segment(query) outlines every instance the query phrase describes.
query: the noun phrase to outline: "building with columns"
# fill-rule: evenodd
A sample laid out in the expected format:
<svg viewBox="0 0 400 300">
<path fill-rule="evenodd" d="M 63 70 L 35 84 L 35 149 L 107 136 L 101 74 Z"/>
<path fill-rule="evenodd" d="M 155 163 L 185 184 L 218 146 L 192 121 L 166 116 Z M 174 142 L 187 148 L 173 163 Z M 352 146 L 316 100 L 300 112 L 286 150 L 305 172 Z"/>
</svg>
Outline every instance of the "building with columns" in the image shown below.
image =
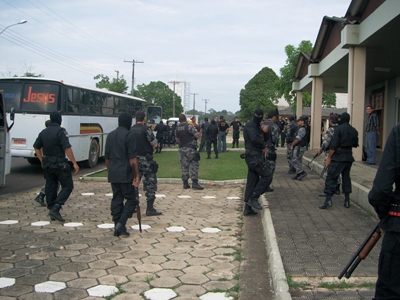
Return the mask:
<svg viewBox="0 0 400 300">
<path fill-rule="evenodd" d="M 362 161 L 362 147 L 365 143 L 365 134 L 364 125 L 366 116 L 365 109 L 369 103 L 377 113 L 381 124 L 377 144 L 377 152 L 382 150 L 389 133 L 394 126 L 400 123 L 400 0 L 352 0 L 343 18 L 324 16 L 312 53 L 301 53 L 296 68 L 292 89 L 297 93 L 297 115 L 301 115 L 302 109 L 302 95 L 304 91 L 312 94 L 311 111 L 311 124 L 320 124 L 322 109 L 322 93 L 348 93 L 347 111 L 351 116 L 350 124 L 359 131 L 359 147 L 353 150 L 355 161 Z M 320 126 L 311 126 L 311 149 L 319 149 L 320 141 Z"/>
</svg>

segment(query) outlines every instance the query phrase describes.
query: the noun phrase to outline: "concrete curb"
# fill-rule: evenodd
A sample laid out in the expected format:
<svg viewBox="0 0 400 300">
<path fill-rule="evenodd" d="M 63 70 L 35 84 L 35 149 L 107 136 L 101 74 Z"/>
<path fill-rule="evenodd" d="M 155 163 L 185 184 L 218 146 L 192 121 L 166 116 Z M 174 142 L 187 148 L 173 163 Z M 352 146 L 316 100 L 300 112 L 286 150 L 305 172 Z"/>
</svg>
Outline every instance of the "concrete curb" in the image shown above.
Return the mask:
<svg viewBox="0 0 400 300">
<path fill-rule="evenodd" d="M 263 227 L 268 258 L 269 266 L 274 292 L 274 298 L 277 300 L 288 300 L 292 299 L 292 298 L 289 292 L 289 287 L 286 278 L 286 276 L 276 237 L 275 231 L 269 207 L 268 202 L 263 195 L 259 198 L 263 208 L 261 212 Z"/>
</svg>

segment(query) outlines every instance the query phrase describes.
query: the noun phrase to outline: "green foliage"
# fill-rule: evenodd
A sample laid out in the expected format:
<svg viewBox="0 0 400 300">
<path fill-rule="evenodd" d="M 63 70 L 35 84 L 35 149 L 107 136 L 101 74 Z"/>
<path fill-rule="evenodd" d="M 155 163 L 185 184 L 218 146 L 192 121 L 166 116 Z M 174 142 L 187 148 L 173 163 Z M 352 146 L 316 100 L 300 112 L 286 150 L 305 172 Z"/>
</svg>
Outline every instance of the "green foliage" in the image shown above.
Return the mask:
<svg viewBox="0 0 400 300">
<path fill-rule="evenodd" d="M 303 40 L 297 48 L 290 44 L 285 47 L 285 52 L 287 56 L 286 62 L 285 66 L 280 69 L 280 75 L 277 85 L 280 95 L 284 97 L 284 98 L 290 106 L 292 111 L 295 112 L 296 110 L 296 93 L 292 91 L 292 84 L 294 80 L 294 76 L 297 65 L 298 60 L 301 52 L 306 53 L 311 53 L 313 48 L 313 44 L 309 41 Z M 336 95 L 332 93 L 323 93 L 322 102 L 324 107 L 336 107 Z M 311 107 L 311 95 L 307 92 L 303 92 L 303 107 Z"/>
<path fill-rule="evenodd" d="M 278 80 L 278 77 L 273 70 L 267 67 L 265 67 L 255 75 L 245 86 L 245 88 L 240 91 L 240 103 L 241 109 L 240 113 L 242 121 L 252 119 L 255 109 L 260 108 L 266 113 L 270 110 L 276 108 L 276 104 L 278 103 L 279 93 L 276 87 L 276 84 Z"/>
<path fill-rule="evenodd" d="M 111 83 L 109 77 L 102 74 L 99 74 L 94 77 L 95 80 L 100 80 L 96 83 L 96 87 L 102 89 L 100 88 L 104 88 L 110 91 L 121 93 L 126 93 L 126 92 L 128 88 L 127 83 L 123 76 L 122 76 L 118 78 L 113 78 Z"/>
<path fill-rule="evenodd" d="M 155 82 L 153 81 L 147 85 L 145 84 L 137 85 L 137 92 L 135 92 L 135 95 L 142 98 L 146 100 L 149 105 L 161 106 L 163 110 L 163 118 L 167 119 L 173 116 L 173 104 L 175 100 L 175 116 L 177 116 L 184 111 L 183 109 L 181 97 L 175 93 L 164 83 L 160 81 Z"/>
</svg>

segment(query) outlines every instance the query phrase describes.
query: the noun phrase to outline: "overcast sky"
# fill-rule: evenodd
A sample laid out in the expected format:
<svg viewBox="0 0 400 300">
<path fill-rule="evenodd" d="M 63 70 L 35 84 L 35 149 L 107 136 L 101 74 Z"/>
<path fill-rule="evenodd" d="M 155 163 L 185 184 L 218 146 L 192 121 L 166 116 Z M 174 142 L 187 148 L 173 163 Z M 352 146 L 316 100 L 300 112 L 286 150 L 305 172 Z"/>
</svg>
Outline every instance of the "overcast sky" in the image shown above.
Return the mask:
<svg viewBox="0 0 400 300">
<path fill-rule="evenodd" d="M 279 77 L 279 69 L 285 64 L 286 56 L 284 50 L 286 45 L 291 44 L 297 47 L 302 40 L 309 40 L 314 44 L 324 16 L 344 16 L 350 4 L 350 0 L 197 0 L 70 0 L 66 1 L 48 0 L 0 0 L 0 31 L 5 27 L 25 19 L 28 23 L 11 27 L 0 35 L 0 77 L 24 73 L 23 65 L 34 66 L 33 72 L 43 74 L 49 78 L 58 79 L 84 86 L 95 87 L 94 75 L 101 73 L 113 78 L 117 76 L 116 69 L 131 86 L 132 64 L 123 61 L 144 61 L 135 65 L 135 85 L 157 81 L 185 80 L 191 83 L 191 93 L 196 93 L 196 109 L 204 112 L 204 99 L 209 99 L 208 109 L 235 111 L 239 110 L 239 92 L 250 79 L 265 66 L 273 69 Z"/>
</svg>

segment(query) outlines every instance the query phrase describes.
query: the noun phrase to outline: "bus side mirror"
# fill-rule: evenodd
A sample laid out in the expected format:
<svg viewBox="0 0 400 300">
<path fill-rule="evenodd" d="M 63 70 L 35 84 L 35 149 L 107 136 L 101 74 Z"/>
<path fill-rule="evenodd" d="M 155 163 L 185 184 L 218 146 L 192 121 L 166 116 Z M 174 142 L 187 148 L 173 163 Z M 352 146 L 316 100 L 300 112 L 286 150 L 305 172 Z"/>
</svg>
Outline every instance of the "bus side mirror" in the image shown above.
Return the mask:
<svg viewBox="0 0 400 300">
<path fill-rule="evenodd" d="M 10 115 L 10 120 L 13 121 L 14 121 L 15 115 L 15 109 L 13 108 L 11 108 Z"/>
<path fill-rule="evenodd" d="M 15 109 L 13 108 L 11 108 L 10 113 L 10 119 L 12 122 L 12 124 L 11 125 L 7 127 L 7 132 L 9 132 L 13 126 L 14 125 L 15 113 Z"/>
</svg>

